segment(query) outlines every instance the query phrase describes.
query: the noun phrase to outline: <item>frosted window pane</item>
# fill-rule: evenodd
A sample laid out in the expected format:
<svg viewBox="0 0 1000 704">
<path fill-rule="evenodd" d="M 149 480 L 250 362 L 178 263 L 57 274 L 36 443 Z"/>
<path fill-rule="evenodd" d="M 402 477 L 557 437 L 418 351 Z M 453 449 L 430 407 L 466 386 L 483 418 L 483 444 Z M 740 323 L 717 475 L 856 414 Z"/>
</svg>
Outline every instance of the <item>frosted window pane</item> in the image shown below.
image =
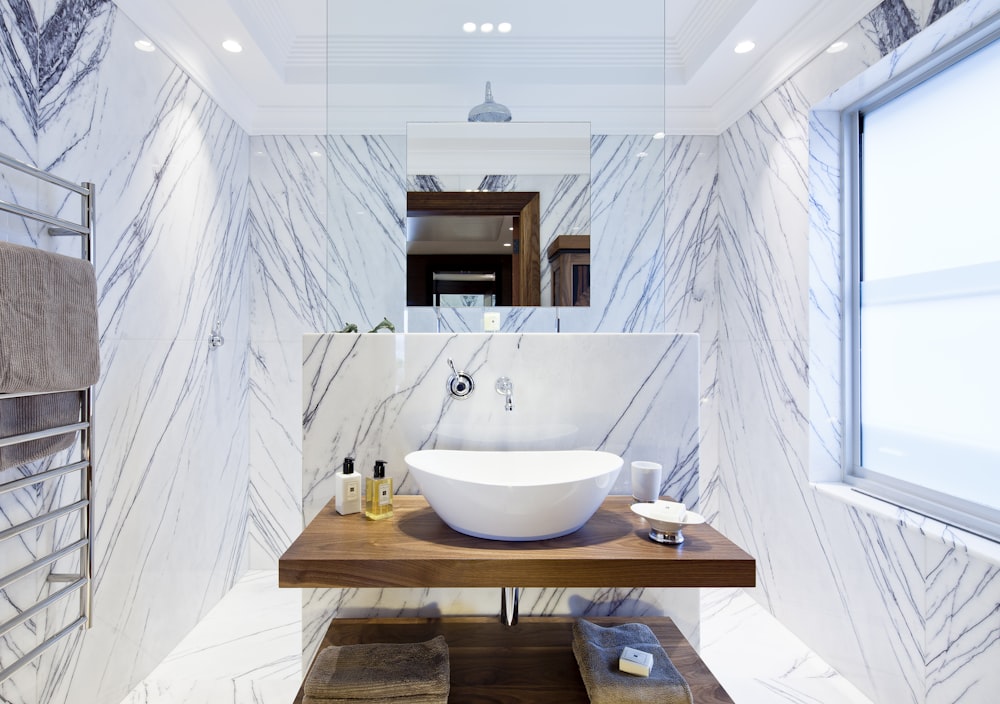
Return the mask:
<svg viewBox="0 0 1000 704">
<path fill-rule="evenodd" d="M 861 465 L 866 469 L 1000 510 L 1000 294 L 1000 168 L 1000 48 L 1000 41 L 989 46 L 864 116 L 862 150 L 862 260 L 860 346 Z"/>
<path fill-rule="evenodd" d="M 1000 89 L 1000 43 L 996 42 L 864 116 L 862 196 L 863 210 L 863 279 L 869 280 L 1000 259 L 1000 231 L 997 208 L 1000 197 Z"/>
<path fill-rule="evenodd" d="M 1000 428 L 998 424 L 1000 397 L 1000 365 L 996 363 L 1000 340 L 1000 293 L 982 296 L 863 306 L 861 335 L 862 403 L 862 465 L 866 468 L 982 503 L 985 495 L 979 480 L 1000 481 Z M 998 490 L 989 503 L 1000 509 Z M 965 487 L 959 480 L 968 475 Z"/>
</svg>

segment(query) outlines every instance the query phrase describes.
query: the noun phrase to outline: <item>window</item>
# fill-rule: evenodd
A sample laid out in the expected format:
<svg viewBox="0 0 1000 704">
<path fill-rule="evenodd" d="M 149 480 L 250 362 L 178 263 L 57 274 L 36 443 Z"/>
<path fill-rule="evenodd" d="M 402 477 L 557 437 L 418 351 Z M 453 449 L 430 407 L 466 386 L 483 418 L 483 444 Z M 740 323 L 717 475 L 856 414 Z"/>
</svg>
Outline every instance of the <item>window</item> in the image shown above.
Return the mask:
<svg viewBox="0 0 1000 704">
<path fill-rule="evenodd" d="M 993 37 L 938 58 L 851 111 L 847 123 L 852 132 L 854 189 L 854 249 L 850 265 L 853 282 L 847 339 L 850 343 L 849 432 L 847 480 L 876 495 L 993 538 L 1000 539 L 1000 90 L 1000 39 Z"/>
</svg>

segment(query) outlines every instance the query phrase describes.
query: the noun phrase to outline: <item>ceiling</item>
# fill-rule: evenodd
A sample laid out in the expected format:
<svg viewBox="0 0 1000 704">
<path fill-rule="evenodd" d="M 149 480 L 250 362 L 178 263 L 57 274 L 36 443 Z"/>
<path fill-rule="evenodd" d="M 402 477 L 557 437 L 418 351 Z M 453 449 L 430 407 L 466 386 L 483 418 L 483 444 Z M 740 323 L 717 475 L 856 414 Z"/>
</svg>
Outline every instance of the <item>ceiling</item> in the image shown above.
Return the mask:
<svg viewBox="0 0 1000 704">
<path fill-rule="evenodd" d="M 593 133 L 718 134 L 863 17 L 880 0 L 624 0 L 577 4 L 538 0 L 510 0 L 472 3 L 462 0 L 115 0 L 119 7 L 160 50 L 179 64 L 250 134 L 403 133 L 407 122 L 464 121 L 470 108 L 482 102 L 486 80 L 491 81 L 495 100 L 510 107 L 515 121 L 591 121 Z M 464 33 L 463 22 L 511 22 L 510 33 Z M 233 55 L 220 47 L 224 39 L 238 39 L 244 51 Z M 748 38 L 757 44 L 750 53 L 735 54 L 734 45 Z"/>
</svg>

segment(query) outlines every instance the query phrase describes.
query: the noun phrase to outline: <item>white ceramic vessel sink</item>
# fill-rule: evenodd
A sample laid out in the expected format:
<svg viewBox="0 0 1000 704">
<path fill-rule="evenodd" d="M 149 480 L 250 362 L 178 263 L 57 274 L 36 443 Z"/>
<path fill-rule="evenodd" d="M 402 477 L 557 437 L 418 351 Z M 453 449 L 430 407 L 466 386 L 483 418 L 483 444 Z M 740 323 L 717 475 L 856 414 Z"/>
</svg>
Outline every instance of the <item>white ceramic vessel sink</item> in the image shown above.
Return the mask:
<svg viewBox="0 0 1000 704">
<path fill-rule="evenodd" d="M 508 451 L 422 450 L 408 454 L 404 459 L 428 503 L 447 525 L 459 532 L 481 538 L 516 541 L 540 540 L 569 534 L 579 529 L 594 514 L 610 491 L 623 464 L 623 459 L 611 453 L 599 451 Z"/>
</svg>

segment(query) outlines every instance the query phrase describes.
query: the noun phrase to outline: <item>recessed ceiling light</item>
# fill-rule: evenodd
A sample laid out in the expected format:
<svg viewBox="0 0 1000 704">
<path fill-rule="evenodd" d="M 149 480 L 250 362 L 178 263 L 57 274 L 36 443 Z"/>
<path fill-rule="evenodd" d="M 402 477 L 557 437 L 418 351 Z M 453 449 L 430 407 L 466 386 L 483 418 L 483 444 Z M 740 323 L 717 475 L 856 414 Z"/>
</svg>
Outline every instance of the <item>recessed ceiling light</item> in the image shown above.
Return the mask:
<svg viewBox="0 0 1000 704">
<path fill-rule="evenodd" d="M 321 157 L 323 156 L 322 152 L 321 152 L 317 150 L 314 150 L 310 152 L 311 156 L 316 157 Z"/>
<path fill-rule="evenodd" d="M 503 246 L 506 247 L 511 247 L 512 245 L 512 243 L 503 243 Z"/>
<path fill-rule="evenodd" d="M 841 52 L 845 50 L 850 45 L 845 41 L 837 41 L 830 45 L 825 51 L 832 54 Z"/>
<path fill-rule="evenodd" d="M 648 153 L 644 151 L 641 151 L 636 154 L 637 159 L 638 158 L 644 158 L 649 155 L 648 154 Z"/>
<path fill-rule="evenodd" d="M 658 132 L 653 135 L 653 139 L 660 140 L 665 138 L 665 133 L 661 131 L 662 132 Z"/>
<path fill-rule="evenodd" d="M 238 53 L 242 52 L 243 48 L 241 44 L 237 41 L 232 39 L 228 39 L 222 42 L 222 47 L 227 51 L 233 53 Z"/>
<path fill-rule="evenodd" d="M 480 25 L 480 31 L 484 33 L 489 33 L 493 31 L 494 27 L 492 23 L 487 22 Z"/>
<path fill-rule="evenodd" d="M 507 22 L 500 22 L 497 28 L 500 33 L 508 33 L 511 31 L 512 27 L 511 23 Z"/>
<path fill-rule="evenodd" d="M 740 54 L 747 53 L 751 51 L 755 48 L 756 44 L 752 41 L 748 40 L 745 40 L 738 43 L 734 48 L 734 52 Z"/>
<path fill-rule="evenodd" d="M 477 28 L 476 23 L 472 22 L 465 22 L 462 27 L 463 31 L 468 33 L 475 32 Z"/>
<path fill-rule="evenodd" d="M 146 52 L 154 52 L 156 48 L 154 44 L 149 40 L 144 38 L 144 39 L 135 40 L 134 45 L 138 50 Z"/>
</svg>

